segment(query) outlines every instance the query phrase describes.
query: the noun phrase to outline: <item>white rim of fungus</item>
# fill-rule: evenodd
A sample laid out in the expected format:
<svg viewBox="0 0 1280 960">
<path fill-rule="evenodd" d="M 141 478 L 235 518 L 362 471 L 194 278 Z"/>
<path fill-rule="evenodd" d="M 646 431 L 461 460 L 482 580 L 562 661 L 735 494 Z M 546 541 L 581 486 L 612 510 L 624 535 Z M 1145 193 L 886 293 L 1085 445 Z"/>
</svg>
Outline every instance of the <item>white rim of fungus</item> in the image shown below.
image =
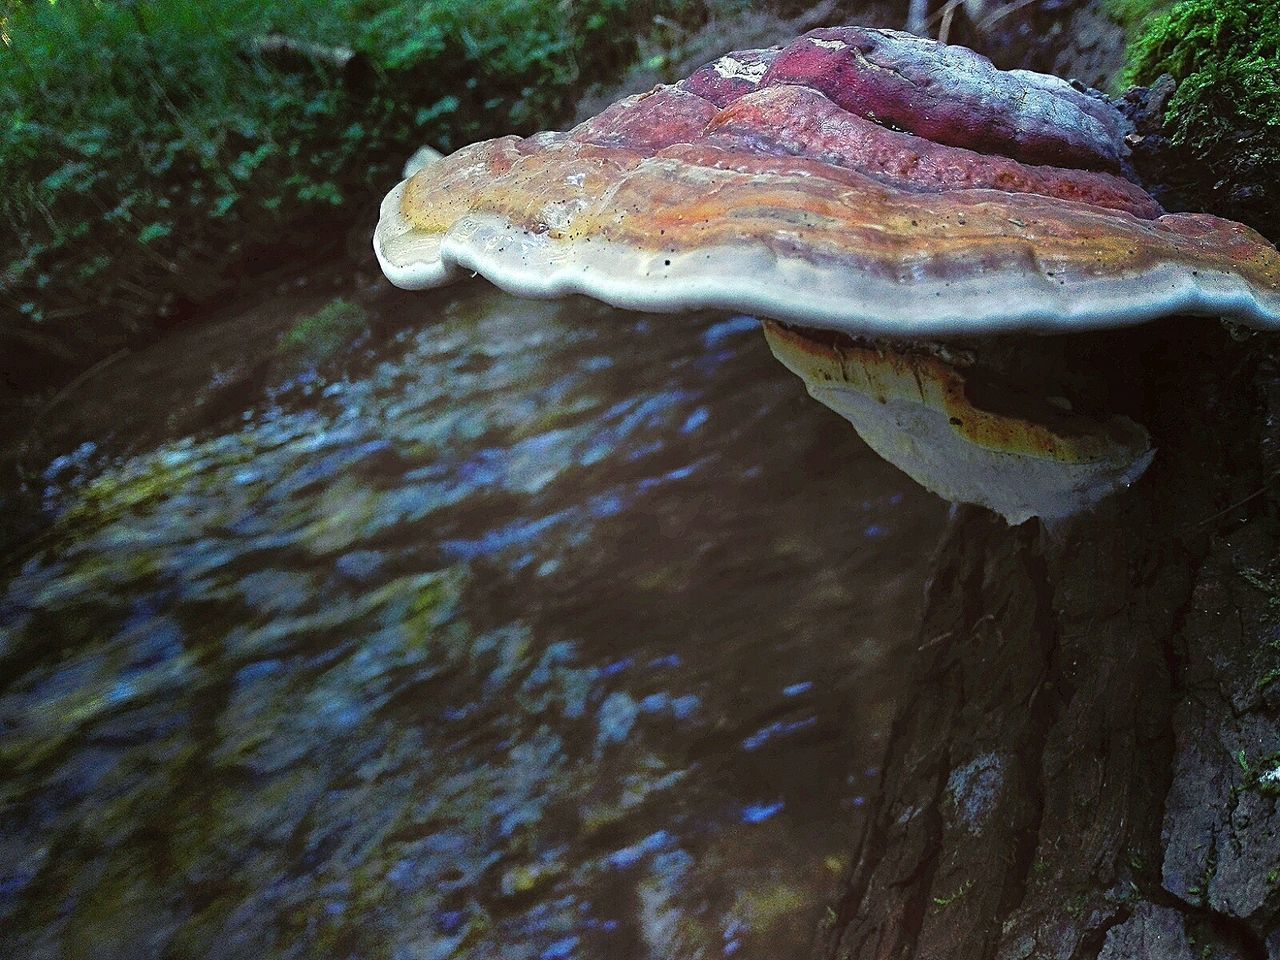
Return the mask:
<svg viewBox="0 0 1280 960">
<path fill-rule="evenodd" d="M 1260 329 L 1280 330 L 1280 291 L 1258 290 L 1238 275 L 1225 271 L 1165 263 L 1121 276 L 1053 278 L 1011 263 L 949 280 L 916 275 L 906 284 L 857 268 L 780 255 L 760 242 L 683 251 L 637 249 L 596 237 L 589 242 L 565 242 L 521 229 L 494 215 L 473 214 L 462 217 L 441 235 L 415 229 L 400 210 L 405 184 L 401 183 L 385 197 L 372 245 L 380 265 L 393 285 L 412 290 L 442 286 L 470 270 L 516 296 L 544 299 L 583 294 L 624 309 L 662 313 L 711 308 L 752 313 L 792 323 L 861 335 L 900 337 L 971 336 L 1015 332 L 1060 333 L 1131 326 L 1170 314 L 1222 315 Z"/>
</svg>

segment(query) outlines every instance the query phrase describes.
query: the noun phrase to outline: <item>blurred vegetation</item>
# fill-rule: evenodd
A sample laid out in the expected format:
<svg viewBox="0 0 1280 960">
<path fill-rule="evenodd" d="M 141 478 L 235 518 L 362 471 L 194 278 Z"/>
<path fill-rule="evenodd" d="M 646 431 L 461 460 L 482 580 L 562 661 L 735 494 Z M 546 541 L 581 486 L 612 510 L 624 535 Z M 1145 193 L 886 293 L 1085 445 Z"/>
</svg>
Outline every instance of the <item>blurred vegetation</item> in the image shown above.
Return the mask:
<svg viewBox="0 0 1280 960">
<path fill-rule="evenodd" d="M 318 363 L 335 354 L 368 328 L 369 318 L 367 311 L 357 303 L 341 297 L 330 302 L 315 312 L 302 316 L 282 337 L 281 348 L 286 354 L 306 362 Z"/>
<path fill-rule="evenodd" d="M 696 24 L 707 16 L 704 0 L 216 0 L 0 0 L 0 87 L 5 119 L 0 124 L 0 174 L 6 186 L 0 205 L 5 240 L 0 250 L 0 374 L 21 390 L 60 368 L 72 369 L 113 350 L 166 315 L 177 318 L 244 277 L 289 260 L 322 256 L 359 220 L 376 216 L 369 206 L 396 179 L 407 153 L 424 142 L 448 151 L 473 140 L 511 132 L 525 133 L 563 120 L 581 88 L 626 66 L 654 22 Z"/>
<path fill-rule="evenodd" d="M 1206 207 L 1244 221 L 1276 238 L 1280 213 L 1280 5 L 1274 0 L 1182 0 L 1166 13 L 1148 20 L 1131 44 L 1125 82 L 1150 85 L 1167 72 L 1177 84 L 1165 115 L 1166 134 L 1180 155 L 1175 187 L 1189 205 Z M 1127 3 L 1142 3 L 1146 0 L 1123 0 Z"/>
<path fill-rule="evenodd" d="M 1168 11 L 1173 4 L 1173 0 L 1104 0 L 1103 8 L 1113 19 L 1124 27 L 1131 40 L 1139 36 L 1141 32 L 1152 20 Z"/>
</svg>

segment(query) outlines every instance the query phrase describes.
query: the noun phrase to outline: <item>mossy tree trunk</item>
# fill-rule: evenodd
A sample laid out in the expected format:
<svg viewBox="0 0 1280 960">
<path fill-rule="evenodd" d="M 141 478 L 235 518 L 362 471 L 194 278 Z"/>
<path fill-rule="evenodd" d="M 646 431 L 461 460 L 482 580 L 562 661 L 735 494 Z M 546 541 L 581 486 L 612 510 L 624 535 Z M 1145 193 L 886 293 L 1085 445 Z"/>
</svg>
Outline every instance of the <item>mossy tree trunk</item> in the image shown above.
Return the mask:
<svg viewBox="0 0 1280 960">
<path fill-rule="evenodd" d="M 956 508 L 937 555 L 917 650 L 905 668 L 913 694 L 901 709 L 887 754 L 883 784 L 857 848 L 847 888 L 826 938 L 826 956 L 850 960 L 1076 958 L 1280 958 L 1280 811 L 1280 527 L 1274 483 L 1280 464 L 1280 384 L 1266 337 L 1235 343 L 1215 323 L 1199 320 L 1129 335 L 1139 354 L 1114 372 L 1138 387 L 1160 453 L 1147 478 L 1096 513 L 1052 532 L 1032 521 L 1014 529 L 978 508 Z"/>
</svg>

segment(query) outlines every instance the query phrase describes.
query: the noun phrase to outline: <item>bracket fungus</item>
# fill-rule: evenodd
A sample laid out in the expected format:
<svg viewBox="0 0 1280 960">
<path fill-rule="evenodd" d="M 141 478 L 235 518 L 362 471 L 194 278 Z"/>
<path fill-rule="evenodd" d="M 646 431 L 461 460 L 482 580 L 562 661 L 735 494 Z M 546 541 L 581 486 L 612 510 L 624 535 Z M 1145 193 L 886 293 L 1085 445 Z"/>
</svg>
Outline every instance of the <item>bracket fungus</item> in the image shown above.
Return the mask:
<svg viewBox="0 0 1280 960">
<path fill-rule="evenodd" d="M 811 394 L 852 421 L 873 448 L 930 490 L 952 500 L 985 505 L 1013 524 L 1037 515 L 1053 520 L 1078 512 L 1139 477 L 1154 455 L 1146 430 L 1129 418 L 1069 401 L 1019 375 L 1018 346 L 1055 335 L 1129 326 L 1173 314 L 1212 314 L 1260 328 L 1280 328 L 1280 252 L 1248 227 L 1203 214 L 1167 214 L 1143 189 L 1123 178 L 1127 120 L 1102 96 L 1050 76 L 1000 69 L 971 51 L 888 30 L 849 27 L 816 29 L 781 48 L 730 53 L 678 83 L 625 99 L 568 132 L 501 138 L 465 147 L 396 187 L 385 199 L 373 246 L 388 278 L 407 289 L 435 287 L 473 271 L 515 294 L 540 298 L 582 293 L 624 308 L 669 312 L 711 307 L 759 314 L 774 355 L 803 378 Z"/>
</svg>

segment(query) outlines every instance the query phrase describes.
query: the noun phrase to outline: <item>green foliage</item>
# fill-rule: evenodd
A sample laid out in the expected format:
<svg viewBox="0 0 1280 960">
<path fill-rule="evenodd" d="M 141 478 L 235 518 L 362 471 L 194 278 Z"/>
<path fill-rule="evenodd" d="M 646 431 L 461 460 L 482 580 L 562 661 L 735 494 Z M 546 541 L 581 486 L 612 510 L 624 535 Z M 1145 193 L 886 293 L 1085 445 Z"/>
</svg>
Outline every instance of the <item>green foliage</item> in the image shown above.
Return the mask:
<svg viewBox="0 0 1280 960">
<path fill-rule="evenodd" d="M 1172 4 L 1172 0 L 1104 0 L 1104 9 L 1112 18 L 1125 27 L 1128 37 L 1136 37 L 1156 16 L 1166 13 Z"/>
<path fill-rule="evenodd" d="M 1167 72 L 1179 83 L 1167 115 L 1176 140 L 1206 149 L 1229 129 L 1263 129 L 1280 136 L 1280 6 L 1272 0 L 1184 0 L 1165 15 L 1152 22 L 1131 47 L 1129 75 L 1135 83 L 1149 83 Z"/>
<path fill-rule="evenodd" d="M 1280 27 L 1280 5 L 1273 0 L 1181 0 L 1166 14 L 1151 20 L 1131 44 L 1125 81 L 1151 85 L 1161 74 L 1170 73 L 1177 84 L 1165 118 L 1171 142 L 1187 153 L 1187 168 L 1200 167 L 1201 192 L 1214 198 L 1208 203 L 1227 215 L 1237 216 L 1267 232 L 1267 224 L 1280 206 Z"/>
<path fill-rule="evenodd" d="M 0 0 L 0 174 L 6 186 L 0 206 L 5 239 L 0 255 L 0 356 L 22 349 L 90 359 L 148 324 L 165 303 L 205 301 L 256 260 L 268 265 L 291 254 L 315 257 L 320 239 L 334 244 L 396 178 L 405 156 L 424 141 L 446 151 L 476 139 L 545 126 L 563 119 L 578 87 L 624 65 L 635 54 L 636 38 L 659 13 L 689 20 L 704 11 L 694 0 L 331 0 Z M 277 33 L 304 50 L 288 62 L 265 53 L 254 42 Z M 323 51 L 346 47 L 357 54 L 346 67 Z"/>
</svg>

